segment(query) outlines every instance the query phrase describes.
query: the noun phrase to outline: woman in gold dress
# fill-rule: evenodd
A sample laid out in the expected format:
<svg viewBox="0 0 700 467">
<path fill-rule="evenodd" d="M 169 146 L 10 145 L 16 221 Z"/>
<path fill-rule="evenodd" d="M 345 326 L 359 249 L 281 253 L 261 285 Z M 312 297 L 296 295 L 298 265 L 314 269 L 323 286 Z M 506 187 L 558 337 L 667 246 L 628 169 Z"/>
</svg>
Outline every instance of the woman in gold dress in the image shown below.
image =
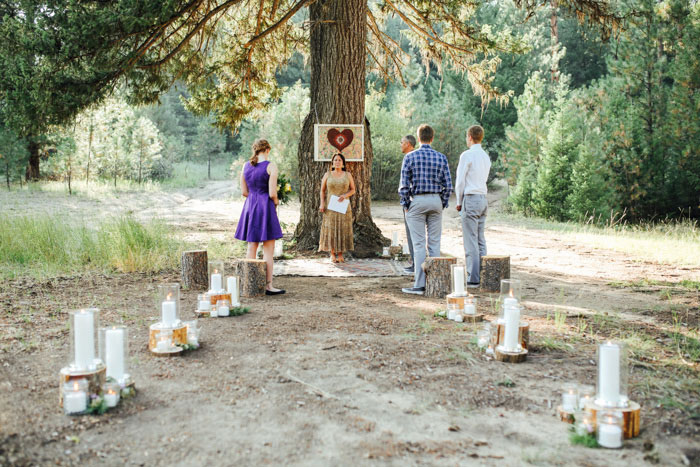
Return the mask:
<svg viewBox="0 0 700 467">
<path fill-rule="evenodd" d="M 322 181 L 320 193 L 320 204 L 319 211 L 324 213 L 323 221 L 321 226 L 319 251 L 329 251 L 331 262 L 344 262 L 343 252 L 354 249 L 352 226 L 353 222 L 351 210 L 349 206 L 345 214 L 327 209 L 331 195 L 337 196 L 339 203 L 355 194 L 355 186 L 353 178 L 346 170 L 345 157 L 338 152 L 332 158 L 330 171 L 325 174 Z"/>
</svg>

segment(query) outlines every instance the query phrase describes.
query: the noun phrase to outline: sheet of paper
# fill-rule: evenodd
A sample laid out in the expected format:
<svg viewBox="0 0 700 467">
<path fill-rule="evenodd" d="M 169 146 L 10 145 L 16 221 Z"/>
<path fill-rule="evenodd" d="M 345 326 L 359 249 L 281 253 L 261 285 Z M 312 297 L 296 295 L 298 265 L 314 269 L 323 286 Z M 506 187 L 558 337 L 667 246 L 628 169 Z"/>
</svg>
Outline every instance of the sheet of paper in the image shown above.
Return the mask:
<svg viewBox="0 0 700 467">
<path fill-rule="evenodd" d="M 346 198 L 343 202 L 339 202 L 339 196 L 331 195 L 329 204 L 328 205 L 328 209 L 344 214 L 346 214 L 349 203 L 349 199 Z"/>
</svg>

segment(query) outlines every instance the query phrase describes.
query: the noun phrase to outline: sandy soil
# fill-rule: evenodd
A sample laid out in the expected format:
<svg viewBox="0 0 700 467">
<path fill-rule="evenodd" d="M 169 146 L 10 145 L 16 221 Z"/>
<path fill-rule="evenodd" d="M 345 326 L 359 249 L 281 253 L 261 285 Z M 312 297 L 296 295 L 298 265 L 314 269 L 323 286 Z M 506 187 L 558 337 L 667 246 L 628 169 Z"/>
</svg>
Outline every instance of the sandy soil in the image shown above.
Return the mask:
<svg viewBox="0 0 700 467">
<path fill-rule="evenodd" d="M 289 291 L 283 296 L 248 300 L 252 313 L 236 318 L 203 320 L 203 348 L 176 359 L 155 359 L 146 351 L 147 329 L 157 316 L 152 297 L 157 283 L 178 280 L 177 272 L 149 275 L 86 275 L 45 280 L 22 279 L 0 282 L 0 337 L 0 463 L 11 465 L 279 465 L 639 465 L 646 461 L 672 465 L 700 464 L 700 399 L 697 361 L 678 362 L 669 334 L 673 325 L 698 329 L 699 293 L 673 284 L 683 279 L 698 280 L 698 272 L 577 244 L 556 234 L 496 222 L 487 224 L 487 240 L 492 254 L 511 254 L 513 276 L 523 280 L 533 348 L 526 364 L 508 365 L 489 360 L 470 343 L 476 329 L 432 317 L 443 301 L 401 294 L 400 288 L 411 283 L 407 278 L 278 278 L 277 285 Z M 57 373 L 68 362 L 67 310 L 88 305 L 102 308 L 102 323 L 127 323 L 130 331 L 130 367 L 138 386 L 138 396 L 102 416 L 64 417 L 57 405 Z M 595 344 L 605 337 L 639 337 L 648 345 L 632 356 L 631 397 L 642 404 L 642 434 L 617 451 L 588 449 L 568 444 L 567 427 L 553 415 L 563 382 L 595 383 Z M 210 238 L 230 239 L 242 205 L 229 182 L 214 182 L 200 188 L 173 193 L 133 193 L 100 200 L 32 192 L 30 199 L 1 195 L 4 212 L 25 213 L 29 205 L 79 218 L 87 211 L 92 219 L 129 210 L 141 218 L 161 217 L 183 231 L 189 240 L 204 243 Z M 385 234 L 403 227 L 402 211 L 392 203 L 376 203 L 372 213 Z M 452 208 L 444 216 L 443 252 L 462 255 L 458 216 Z M 610 283 L 645 279 L 667 281 L 668 285 L 619 287 Z M 295 204 L 281 208 L 283 223 L 298 221 Z M 183 310 L 193 309 L 197 292 L 184 292 Z M 553 317 L 556 312 L 566 313 L 566 320 L 557 327 Z M 488 313 L 489 296 L 481 294 L 481 310 Z"/>
</svg>

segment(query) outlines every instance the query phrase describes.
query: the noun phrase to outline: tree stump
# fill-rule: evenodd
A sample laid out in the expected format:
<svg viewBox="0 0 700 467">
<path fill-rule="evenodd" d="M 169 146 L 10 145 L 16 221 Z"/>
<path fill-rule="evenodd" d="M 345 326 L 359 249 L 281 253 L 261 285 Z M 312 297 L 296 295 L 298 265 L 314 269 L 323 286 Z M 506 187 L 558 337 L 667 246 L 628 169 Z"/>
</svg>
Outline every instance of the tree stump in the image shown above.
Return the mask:
<svg viewBox="0 0 700 467">
<path fill-rule="evenodd" d="M 65 368 L 61 369 L 60 374 L 59 399 L 60 406 L 63 407 L 63 394 L 64 384 L 73 380 L 86 379 L 88 383 L 88 393 L 97 395 L 102 394 L 102 387 L 106 381 L 106 367 L 101 363 L 95 370 L 73 371 L 69 368 Z"/>
<path fill-rule="evenodd" d="M 566 423 L 572 424 L 576 421 L 575 419 L 574 412 L 570 412 L 565 410 L 564 409 L 561 405 L 557 407 L 557 412 L 560 419 L 562 421 Z"/>
<path fill-rule="evenodd" d="M 525 361 L 527 357 L 528 351 L 524 349 L 520 352 L 512 352 L 503 350 L 501 346 L 495 348 L 494 356 L 497 361 L 509 363 L 520 363 Z"/>
<path fill-rule="evenodd" d="M 453 257 L 426 257 L 422 266 L 425 273 L 426 281 L 424 297 L 433 297 L 444 298 L 450 293 L 452 288 L 451 279 L 451 265 L 456 263 L 457 259 Z"/>
<path fill-rule="evenodd" d="M 529 323 L 521 321 L 519 324 L 519 338 L 521 345 L 524 349 L 528 349 L 529 341 Z M 500 345 L 504 342 L 505 330 L 505 324 L 500 322 L 496 324 L 496 340 L 495 345 Z"/>
<path fill-rule="evenodd" d="M 500 292 L 500 284 L 502 279 L 510 279 L 510 256 L 502 256 L 489 255 L 481 257 L 480 276 L 480 289 L 487 292 Z"/>
<path fill-rule="evenodd" d="M 593 403 L 588 404 L 587 408 L 593 415 L 594 419 L 594 425 L 598 425 L 595 420 L 598 411 L 614 410 L 622 413 L 623 417 L 623 435 L 625 439 L 633 438 L 639 436 L 641 417 L 640 418 L 641 408 L 638 403 L 630 401 L 629 407 L 621 408 L 608 409 Z"/>
<path fill-rule="evenodd" d="M 267 280 L 266 279 L 266 264 L 264 260 L 252 259 L 243 259 L 236 262 L 234 269 L 236 275 L 240 276 L 240 295 L 243 297 L 251 297 L 263 295 L 265 294 Z"/>
<path fill-rule="evenodd" d="M 208 256 L 206 250 L 194 250 L 192 251 L 183 251 L 181 259 L 181 281 L 184 289 L 194 289 L 205 290 L 208 288 Z"/>
</svg>

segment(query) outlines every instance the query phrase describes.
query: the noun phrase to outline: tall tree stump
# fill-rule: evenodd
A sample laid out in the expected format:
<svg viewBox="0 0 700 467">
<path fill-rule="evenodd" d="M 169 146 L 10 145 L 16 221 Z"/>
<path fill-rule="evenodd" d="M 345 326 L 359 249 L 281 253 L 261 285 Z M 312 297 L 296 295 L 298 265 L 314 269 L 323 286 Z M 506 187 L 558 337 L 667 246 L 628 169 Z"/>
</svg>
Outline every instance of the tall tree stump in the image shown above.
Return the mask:
<svg viewBox="0 0 700 467">
<path fill-rule="evenodd" d="M 205 290 L 208 288 L 208 256 L 206 250 L 195 250 L 191 251 L 183 251 L 181 259 L 181 281 L 184 289 Z"/>
<path fill-rule="evenodd" d="M 453 257 L 426 257 L 422 266 L 425 273 L 426 281 L 424 297 L 433 297 L 444 298 L 452 291 L 451 276 L 451 265 L 456 263 L 457 259 Z"/>
<path fill-rule="evenodd" d="M 264 295 L 266 288 L 266 264 L 264 260 L 254 259 L 241 259 L 235 265 L 235 274 L 240 277 L 240 295 L 243 297 L 251 297 Z"/>
<path fill-rule="evenodd" d="M 500 284 L 502 279 L 510 279 L 510 256 L 503 256 L 487 255 L 481 257 L 480 282 L 480 289 L 487 292 L 500 292 Z"/>
</svg>

